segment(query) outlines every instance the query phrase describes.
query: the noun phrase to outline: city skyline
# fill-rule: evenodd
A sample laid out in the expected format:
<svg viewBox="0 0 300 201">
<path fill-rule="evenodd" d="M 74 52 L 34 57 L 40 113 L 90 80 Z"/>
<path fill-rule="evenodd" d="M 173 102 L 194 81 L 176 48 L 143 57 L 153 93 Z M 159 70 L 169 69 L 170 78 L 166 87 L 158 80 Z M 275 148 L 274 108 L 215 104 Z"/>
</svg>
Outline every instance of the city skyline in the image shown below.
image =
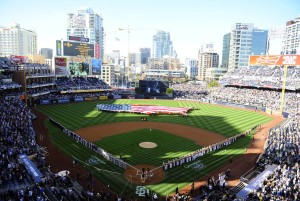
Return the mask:
<svg viewBox="0 0 300 201">
<path fill-rule="evenodd" d="M 120 49 L 123 56 L 127 55 L 127 51 L 134 52 L 138 52 L 139 48 L 152 48 L 152 39 L 154 34 L 159 30 L 170 32 L 174 48 L 182 62 L 186 58 L 191 58 L 198 59 L 197 55 L 200 48 L 203 43 L 213 43 L 216 52 L 222 55 L 222 47 L 223 35 L 230 32 L 232 24 L 240 22 L 247 23 L 253 23 L 255 27 L 263 29 L 269 29 L 273 27 L 284 27 L 286 22 L 300 15 L 299 9 L 300 2 L 296 0 L 278 1 L 258 1 L 246 2 L 233 0 L 224 2 L 220 0 L 208 1 L 183 1 L 179 0 L 151 1 L 140 2 L 140 1 L 129 0 L 125 2 L 117 0 L 113 1 L 86 1 L 76 0 L 71 3 L 68 1 L 60 1 L 42 2 L 34 0 L 29 0 L 26 5 L 18 6 L 23 2 L 16 0 L 8 1 L 4 0 L 1 4 L 2 10 L 0 21 L 0 26 L 6 26 L 12 22 L 16 22 L 20 24 L 22 28 L 36 30 L 38 37 L 38 49 L 43 48 L 51 48 L 55 50 L 55 40 L 60 39 L 66 40 L 67 13 L 77 12 L 78 9 L 84 7 L 90 7 L 103 18 L 103 24 L 106 35 L 105 42 L 105 53 L 108 53 L 115 49 Z M 132 29 L 129 38 L 127 28 Z M 119 31 L 119 27 L 126 30 Z"/>
</svg>

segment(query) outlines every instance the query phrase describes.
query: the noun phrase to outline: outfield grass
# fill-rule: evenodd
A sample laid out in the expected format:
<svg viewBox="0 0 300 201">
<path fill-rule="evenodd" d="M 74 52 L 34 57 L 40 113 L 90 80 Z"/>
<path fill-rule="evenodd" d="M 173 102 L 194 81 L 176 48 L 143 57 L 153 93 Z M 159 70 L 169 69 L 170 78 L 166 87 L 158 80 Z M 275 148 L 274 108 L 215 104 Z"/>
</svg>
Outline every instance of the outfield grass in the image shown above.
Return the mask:
<svg viewBox="0 0 300 201">
<path fill-rule="evenodd" d="M 84 102 L 73 104 L 51 105 L 43 105 L 38 107 L 38 110 L 52 117 L 70 130 L 75 130 L 93 125 L 102 124 L 113 122 L 129 122 L 140 121 L 140 117 L 144 116 L 146 115 L 127 113 L 118 113 L 102 112 L 95 109 L 97 103 L 132 104 L 146 104 L 163 105 L 175 107 L 192 107 L 198 109 L 191 112 L 188 118 L 184 118 L 174 115 L 169 115 L 149 116 L 148 120 L 152 122 L 160 122 L 180 124 L 193 126 L 216 132 L 227 137 L 240 133 L 255 126 L 256 125 L 265 123 L 271 120 L 271 118 L 258 113 L 212 105 L 195 102 L 170 100 L 136 100 L 123 99 L 119 100 L 97 101 L 88 102 Z"/>
<path fill-rule="evenodd" d="M 130 164 L 152 164 L 158 166 L 164 161 L 190 153 L 201 147 L 190 140 L 176 136 L 157 130 L 153 130 L 143 129 L 141 130 L 124 133 L 105 138 L 95 143 L 115 155 L 124 154 Z M 148 118 L 149 121 L 181 124 L 199 127 L 216 132 L 228 137 L 239 133 L 256 125 L 266 123 L 272 119 L 255 112 L 242 111 L 237 109 L 227 108 L 194 102 L 151 100 L 118 100 L 116 101 L 100 101 L 101 103 L 132 104 L 148 104 L 167 105 L 175 107 L 193 107 L 198 109 L 191 112 L 188 118 L 184 118 L 177 116 L 162 115 Z M 105 184 L 109 185 L 112 190 L 122 195 L 135 194 L 136 186 L 124 178 L 123 174 L 124 170 L 112 164 L 100 156 L 89 150 L 65 135 L 58 128 L 46 121 L 53 143 L 69 155 L 78 159 L 80 164 L 86 168 L 91 172 Z M 160 195 L 166 195 L 174 192 L 176 187 L 180 189 L 228 162 L 230 156 L 234 158 L 245 152 L 245 148 L 251 143 L 251 135 L 240 139 L 226 148 L 217 151 L 204 156 L 193 162 L 200 163 L 204 166 L 202 169 L 184 166 L 177 167 L 166 171 L 163 181 L 159 184 L 152 184 L 146 186 L 150 191 L 154 191 Z M 140 117 L 145 115 L 124 113 L 110 113 L 98 111 L 95 108 L 96 104 L 100 102 L 93 101 L 74 104 L 39 106 L 38 109 L 42 112 L 52 117 L 70 130 L 75 130 L 80 128 L 98 124 L 103 124 L 111 122 L 131 122 L 135 121 L 140 122 Z M 153 149 L 140 149 L 137 144 L 142 141 L 149 141 L 156 142 L 159 146 Z M 104 163 L 91 164 L 89 159 L 96 158 Z"/>
</svg>

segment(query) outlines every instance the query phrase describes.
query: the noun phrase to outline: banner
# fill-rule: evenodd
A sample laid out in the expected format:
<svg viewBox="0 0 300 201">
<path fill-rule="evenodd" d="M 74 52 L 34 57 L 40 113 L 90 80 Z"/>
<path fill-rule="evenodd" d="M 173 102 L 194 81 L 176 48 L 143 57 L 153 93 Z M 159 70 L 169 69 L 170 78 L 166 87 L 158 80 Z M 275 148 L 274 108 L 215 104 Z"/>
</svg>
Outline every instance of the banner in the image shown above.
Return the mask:
<svg viewBox="0 0 300 201">
<path fill-rule="evenodd" d="M 58 99 L 58 103 L 69 103 L 71 101 L 68 99 Z"/>
<path fill-rule="evenodd" d="M 256 55 L 252 56 L 252 54 L 249 58 L 249 65 L 268 65 L 273 66 L 284 65 L 288 65 L 293 66 L 300 65 L 300 55 L 260 55 Z"/>
<path fill-rule="evenodd" d="M 113 98 L 116 99 L 121 99 L 122 98 L 121 95 L 113 95 Z"/>
<path fill-rule="evenodd" d="M 24 155 L 20 155 L 19 158 L 24 165 L 28 173 L 32 175 L 34 179 L 34 181 L 38 183 L 38 182 L 42 182 L 41 181 L 42 174 L 41 173 L 33 163 L 28 157 L 27 155 L 23 154 Z"/>
<path fill-rule="evenodd" d="M 13 64 L 21 64 L 28 63 L 29 61 L 28 57 L 24 56 L 11 55 L 10 58 L 10 62 Z"/>
<path fill-rule="evenodd" d="M 80 62 L 81 63 L 77 62 L 70 62 L 69 65 L 69 69 L 70 75 L 75 76 L 80 76 L 89 75 L 89 65 L 88 63 Z"/>
<path fill-rule="evenodd" d="M 61 41 L 60 40 L 56 40 L 56 55 L 58 56 L 62 56 L 62 50 Z"/>
<path fill-rule="evenodd" d="M 51 104 L 51 100 L 49 99 L 41 99 L 40 102 L 40 104 L 44 105 L 49 104 Z"/>
<path fill-rule="evenodd" d="M 84 90 L 80 89 L 82 90 L 73 90 L 63 91 L 59 92 L 62 94 L 69 93 L 80 93 L 87 92 L 85 93 L 92 92 L 101 92 L 112 91 L 112 89 L 90 89 Z"/>
<path fill-rule="evenodd" d="M 55 75 L 66 75 L 67 73 L 67 58 L 63 57 L 55 57 L 54 59 L 55 71 Z"/>
<path fill-rule="evenodd" d="M 87 97 L 84 99 L 88 101 L 93 100 L 97 100 L 99 98 L 97 97 Z"/>
<path fill-rule="evenodd" d="M 77 97 L 73 100 L 76 102 L 80 102 L 84 101 L 84 98 L 82 97 Z"/>
<path fill-rule="evenodd" d="M 100 95 L 99 100 L 107 100 L 109 98 L 106 96 L 101 96 Z"/>
<path fill-rule="evenodd" d="M 101 73 L 101 71 L 102 61 L 98 59 L 92 59 L 92 75 L 100 75 Z"/>
<path fill-rule="evenodd" d="M 101 53 L 100 46 L 97 42 L 95 45 L 95 58 L 99 59 L 101 57 Z"/>
<path fill-rule="evenodd" d="M 87 43 L 89 42 L 89 38 L 74 36 L 69 36 L 68 40 L 77 41 Z"/>
</svg>

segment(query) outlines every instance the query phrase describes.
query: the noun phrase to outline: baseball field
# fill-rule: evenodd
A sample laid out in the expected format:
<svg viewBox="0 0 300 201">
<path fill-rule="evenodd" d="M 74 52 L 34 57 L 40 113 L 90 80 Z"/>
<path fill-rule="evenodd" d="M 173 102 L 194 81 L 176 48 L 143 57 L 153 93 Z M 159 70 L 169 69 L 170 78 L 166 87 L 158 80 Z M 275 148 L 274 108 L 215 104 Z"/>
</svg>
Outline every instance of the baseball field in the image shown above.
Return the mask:
<svg viewBox="0 0 300 201">
<path fill-rule="evenodd" d="M 48 105 L 38 106 L 38 110 L 54 119 L 66 127 L 115 156 L 120 157 L 133 167 L 125 170 L 113 164 L 97 154 L 66 135 L 54 125 L 45 121 L 53 143 L 90 172 L 104 184 L 120 195 L 142 196 L 146 193 L 155 192 L 160 195 L 167 195 L 173 193 L 176 187 L 183 188 L 228 162 L 230 157 L 235 158 L 244 153 L 252 140 L 251 135 L 239 139 L 225 148 L 207 154 L 189 163 L 164 171 L 160 166 L 165 162 L 186 155 L 211 144 L 243 132 L 255 126 L 269 122 L 273 119 L 260 113 L 188 101 L 164 100 L 125 100 L 94 101 L 70 104 Z M 142 114 L 103 112 L 96 110 L 96 105 L 100 103 L 119 104 L 146 104 L 176 107 L 190 107 L 195 109 L 186 117 L 175 115 L 167 115 L 147 116 L 148 122 L 141 121 Z M 136 169 L 149 168 L 153 170 L 153 177 L 145 181 L 141 180 Z M 153 148 L 146 148 L 140 145 L 145 142 L 155 144 Z"/>
</svg>

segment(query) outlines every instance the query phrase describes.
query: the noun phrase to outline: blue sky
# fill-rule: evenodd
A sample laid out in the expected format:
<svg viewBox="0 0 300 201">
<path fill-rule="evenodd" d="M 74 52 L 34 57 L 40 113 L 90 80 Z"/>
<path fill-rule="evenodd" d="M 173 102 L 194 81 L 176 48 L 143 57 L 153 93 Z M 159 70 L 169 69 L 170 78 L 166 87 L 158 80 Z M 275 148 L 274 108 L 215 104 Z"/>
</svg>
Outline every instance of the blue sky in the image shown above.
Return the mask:
<svg viewBox="0 0 300 201">
<path fill-rule="evenodd" d="M 18 22 L 23 28 L 36 30 L 38 34 L 38 48 L 44 47 L 55 48 L 55 39 L 66 39 L 67 12 L 76 13 L 78 8 L 85 7 L 90 7 L 97 13 L 101 14 L 106 35 L 105 44 L 105 52 L 109 52 L 113 49 L 120 49 L 123 55 L 127 54 L 128 35 L 126 31 L 116 31 L 120 28 L 125 28 L 129 27 L 135 30 L 130 33 L 129 46 L 130 52 L 137 51 L 139 47 L 148 47 L 152 48 L 152 37 L 158 29 L 170 32 L 171 38 L 174 48 L 177 52 L 179 58 L 196 58 L 201 44 L 210 42 L 214 44 L 216 52 L 221 54 L 222 48 L 222 41 L 223 35 L 230 31 L 232 24 L 237 22 L 254 23 L 255 27 L 266 29 L 273 27 L 284 27 L 286 22 L 300 15 L 300 0 L 294 0 L 196 0 L 98 0 L 74 0 L 70 1 L 62 0 L 28 0 L 24 1 L 18 0 L 1 0 L 0 5 L 1 10 L 0 15 L 0 25 L 5 26 L 11 22 Z M 115 40 L 116 36 L 120 41 Z"/>
</svg>

